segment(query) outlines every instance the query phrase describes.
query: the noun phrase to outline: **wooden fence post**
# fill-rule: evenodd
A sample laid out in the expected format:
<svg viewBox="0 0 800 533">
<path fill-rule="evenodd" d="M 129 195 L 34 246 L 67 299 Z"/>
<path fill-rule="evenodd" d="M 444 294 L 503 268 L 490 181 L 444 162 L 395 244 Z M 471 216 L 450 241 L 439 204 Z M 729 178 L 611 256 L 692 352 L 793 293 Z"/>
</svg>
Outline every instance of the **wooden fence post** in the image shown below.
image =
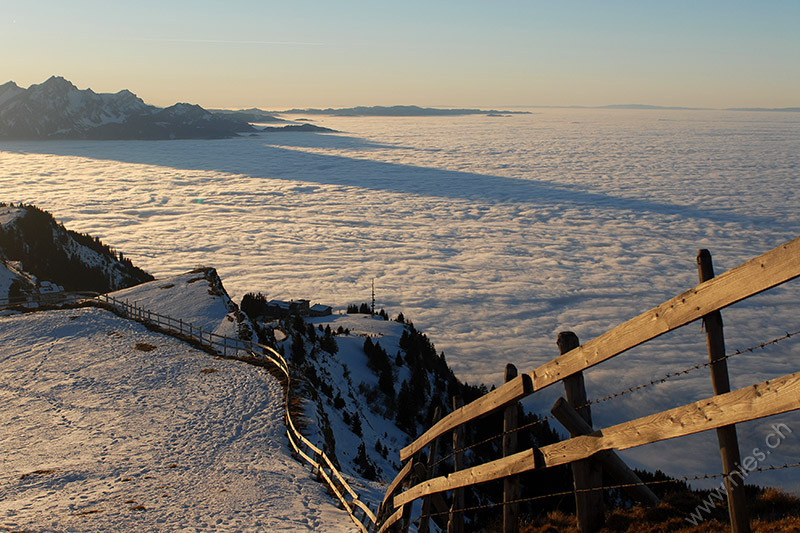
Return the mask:
<svg viewBox="0 0 800 533">
<path fill-rule="evenodd" d="M 740 456 L 735 425 L 730 425 L 716 429 L 725 478 L 724 479 L 727 494 L 729 515 L 732 531 L 736 533 L 750 533 L 750 528 L 744 485 L 744 480 L 741 475 L 738 483 L 732 479 L 731 473 L 738 471 Z M 709 359 L 711 363 L 711 375 L 713 390 L 716 395 L 730 392 L 730 385 L 725 354 L 725 347 L 722 317 L 718 310 L 704 316 L 703 321 L 705 328 Z M 698 251 L 697 259 L 699 282 L 704 282 L 714 278 L 713 264 L 710 252 L 704 248 Z"/>
<path fill-rule="evenodd" d="M 453 490 L 453 497 L 447 530 L 447 533 L 464 533 L 464 519 L 462 510 L 465 505 L 464 492 L 464 488 L 458 488 Z M 465 443 L 464 427 L 461 425 L 453 430 L 453 460 L 454 466 L 453 471 L 456 472 L 464 467 L 464 454 L 463 450 Z M 459 397 L 453 397 L 453 410 L 455 411 L 463 406 L 463 399 Z"/>
<path fill-rule="evenodd" d="M 599 530 L 604 524 L 605 517 L 604 513 L 603 494 L 601 490 L 582 492 L 575 492 L 576 510 L 579 530 L 583 533 L 587 533 Z M 598 462 L 590 458 L 571 463 L 575 491 L 582 491 L 602 486 L 602 468 Z M 591 412 L 587 402 L 584 380 L 582 372 L 578 372 L 563 379 L 567 402 L 580 413 L 587 424 L 592 425 Z M 559 333 L 557 343 L 562 355 L 580 346 L 579 339 L 575 333 L 568 331 Z M 570 434 L 571 437 L 579 436 Z"/>
<path fill-rule="evenodd" d="M 503 533 L 518 533 L 518 503 L 511 503 L 519 499 L 519 476 L 504 477 L 503 484 Z M 517 453 L 518 402 L 513 402 L 505 407 L 504 414 L 502 448 L 503 458 Z M 511 363 L 506 365 L 504 378 L 506 383 L 517 377 L 518 373 L 517 368 Z"/>
<path fill-rule="evenodd" d="M 430 528 L 429 524 L 430 516 L 433 506 L 433 497 L 429 495 L 423 498 L 421 509 L 421 515 L 418 530 L 419 533 L 428 533 Z M 426 470 L 426 477 L 429 479 L 436 477 L 436 462 L 438 458 L 438 445 L 439 439 L 434 439 L 431 443 L 429 449 L 428 464 Z M 431 425 L 436 424 L 441 417 L 441 411 L 438 405 L 435 409 Z"/>
<path fill-rule="evenodd" d="M 407 479 L 405 484 L 408 486 L 412 486 L 425 481 L 427 472 L 422 463 L 425 461 L 424 454 L 418 453 L 410 460 L 413 464 L 411 474 Z M 402 506 L 402 518 L 400 524 L 400 531 L 403 533 L 408 533 L 411 525 L 411 514 L 413 506 L 412 502 Z"/>
</svg>

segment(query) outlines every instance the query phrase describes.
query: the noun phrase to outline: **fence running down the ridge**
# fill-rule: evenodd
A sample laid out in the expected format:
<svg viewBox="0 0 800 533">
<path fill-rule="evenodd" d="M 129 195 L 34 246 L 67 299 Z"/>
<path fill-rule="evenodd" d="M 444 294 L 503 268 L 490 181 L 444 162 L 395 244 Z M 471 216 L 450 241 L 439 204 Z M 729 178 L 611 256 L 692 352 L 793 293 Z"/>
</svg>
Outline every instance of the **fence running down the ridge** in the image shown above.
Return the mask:
<svg viewBox="0 0 800 533">
<path fill-rule="evenodd" d="M 190 339 L 222 356 L 252 362 L 269 363 L 281 373 L 286 381 L 284 392 L 284 415 L 289 442 L 295 454 L 308 462 L 337 498 L 354 523 L 362 532 L 367 533 L 377 522 L 376 516 L 366 503 L 361 501 L 358 495 L 347 482 L 324 451 L 305 438 L 298 429 L 292 417 L 290 404 L 293 387 L 293 378 L 290 365 L 283 356 L 270 347 L 242 339 L 228 337 L 210 332 L 182 320 L 160 314 L 108 295 L 95 295 L 93 299 L 101 305 L 109 306 L 124 317 L 138 321 L 166 332 Z"/>
<path fill-rule="evenodd" d="M 460 489 L 498 480 L 508 480 L 521 473 L 597 458 L 598 452 L 621 450 L 743 422 L 800 409 L 800 372 L 721 394 L 693 403 L 602 429 L 589 428 L 589 433 L 578 433 L 566 440 L 545 446 L 520 451 L 495 460 L 433 477 L 425 465 L 436 465 L 435 452 L 429 453 L 427 461 L 422 460 L 426 448 L 434 449 L 442 439 L 467 424 L 487 415 L 516 405 L 519 400 L 550 385 L 564 381 L 569 393 L 573 378 L 579 378 L 578 388 L 583 389 L 582 371 L 668 332 L 700 319 L 706 320 L 719 310 L 800 276 L 800 238 L 796 238 L 717 277 L 701 278 L 702 283 L 584 344 L 571 347 L 556 358 L 527 373 L 511 378 L 503 385 L 469 404 L 453 410 L 400 452 L 400 459 L 406 464 L 389 487 L 378 513 L 378 532 L 394 527 L 408 530 L 414 500 L 423 498 L 423 514 L 420 518 L 420 530 L 428 530 L 427 517 L 451 513 L 447 530 L 459 531 L 458 504 L 446 505 L 441 494 L 452 490 L 454 502 Z M 431 509 L 431 498 L 439 498 L 435 506 L 445 512 L 425 514 L 425 509 Z M 583 405 L 569 402 L 575 410 L 589 406 L 584 398 Z M 711 370 L 728 356 L 715 360 L 712 355 Z M 578 491 L 576 474 L 576 493 L 598 491 L 603 487 Z M 461 443 L 459 451 L 453 444 L 453 455 L 468 448 Z M 508 531 L 514 531 L 515 525 L 505 525 Z M 524 495 L 518 495 L 516 501 L 524 501 Z M 726 471 L 725 480 L 733 475 Z M 732 527 L 736 530 L 732 513 Z"/>
</svg>

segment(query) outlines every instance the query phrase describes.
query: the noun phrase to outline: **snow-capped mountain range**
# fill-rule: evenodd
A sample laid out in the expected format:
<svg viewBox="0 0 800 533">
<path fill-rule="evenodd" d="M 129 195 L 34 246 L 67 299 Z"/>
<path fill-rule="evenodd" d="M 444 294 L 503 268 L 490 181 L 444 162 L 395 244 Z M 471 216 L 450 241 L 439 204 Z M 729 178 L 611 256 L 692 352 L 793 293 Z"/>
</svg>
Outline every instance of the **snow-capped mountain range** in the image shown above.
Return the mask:
<svg viewBox="0 0 800 533">
<path fill-rule="evenodd" d="M 0 86 L 0 139 L 11 140 L 78 139 L 161 139 L 194 138 L 223 138 L 254 130 L 250 124 L 237 118 L 212 113 L 197 105 L 178 103 L 167 108 L 159 108 L 148 104 L 127 89 L 114 93 L 96 93 L 90 89 L 81 90 L 63 77 L 53 76 L 46 81 L 23 89 L 11 81 Z"/>
</svg>

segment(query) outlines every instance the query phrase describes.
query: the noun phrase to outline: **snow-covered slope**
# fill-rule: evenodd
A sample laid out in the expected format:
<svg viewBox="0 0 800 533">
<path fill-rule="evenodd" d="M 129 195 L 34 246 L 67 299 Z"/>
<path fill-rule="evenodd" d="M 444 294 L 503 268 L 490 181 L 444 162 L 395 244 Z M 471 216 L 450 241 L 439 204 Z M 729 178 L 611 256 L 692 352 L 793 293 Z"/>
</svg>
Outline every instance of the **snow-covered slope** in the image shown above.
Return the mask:
<svg viewBox="0 0 800 533">
<path fill-rule="evenodd" d="M 49 281 L 73 291 L 91 291 L 104 292 L 129 286 L 153 279 L 151 275 L 136 267 L 128 260 L 96 238 L 68 230 L 56 221 L 51 214 L 30 205 L 15 207 L 0 204 L 0 259 L 19 262 L 23 270 L 36 278 L 38 283 Z M 1 298 L 8 294 L 0 293 Z"/>
<path fill-rule="evenodd" d="M 0 260 L 0 303 L 4 303 L 6 298 L 13 298 L 25 295 L 35 294 L 36 290 L 36 286 L 35 279 L 20 269 L 18 263 Z"/>
<path fill-rule="evenodd" d="M 18 207 L 4 206 L 0 206 L 0 228 L 12 224 L 20 217 L 26 213 L 24 209 Z"/>
<path fill-rule="evenodd" d="M 215 269 L 203 267 L 181 275 L 145 283 L 126 289 L 109 293 L 109 296 L 162 315 L 181 320 L 196 327 L 219 335 L 256 341 L 248 318 L 229 297 Z"/>
<path fill-rule="evenodd" d="M 485 388 L 473 387 L 459 382 L 427 337 L 401 318 L 391 321 L 367 314 L 344 314 L 319 317 L 294 316 L 274 321 L 256 320 L 256 328 L 263 342 L 274 343 L 292 364 L 299 386 L 294 392 L 307 400 L 304 405 L 308 437 L 338 463 L 341 471 L 359 483 L 362 500 L 380 503 L 385 484 L 395 477 L 400 468 L 399 451 L 431 424 L 435 409 L 448 414 L 450 395 L 462 396 L 467 402 L 486 392 Z"/>
<path fill-rule="evenodd" d="M 0 472 L 0 529 L 38 531 L 353 531 L 352 522 L 311 478 L 308 470 L 289 456 L 282 418 L 280 385 L 262 369 L 237 362 L 219 359 L 101 309 L 87 308 L 0 317 L 0 403 L 0 447 L 3 451 Z"/>
<path fill-rule="evenodd" d="M 399 450 L 410 442 L 409 436 L 398 428 L 392 412 L 379 400 L 368 401 L 378 389 L 378 376 L 368 367 L 368 357 L 362 348 L 366 338 L 379 343 L 391 356 L 393 364 L 404 325 L 396 322 L 376 319 L 369 315 L 339 315 L 306 319 L 314 327 L 318 338 L 325 337 L 317 328 L 321 326 L 336 331 L 341 327 L 350 334 L 335 336 L 338 351 L 333 355 L 321 349 L 311 349 L 309 354 L 321 383 L 319 401 L 308 403 L 307 417 L 316 422 L 309 429 L 319 432 L 326 422 L 335 435 L 335 453 L 345 473 L 362 477 L 369 468 L 359 456 L 359 447 L 363 445 L 366 456 L 376 470 L 374 478 L 389 482 L 394 478 L 399 468 Z M 395 367 L 396 388 L 410 376 L 406 367 Z M 317 433 L 318 442 L 326 442 L 323 434 Z M 325 387 L 330 387 L 331 395 L 326 394 Z M 353 429 L 357 423 L 361 434 Z M 359 423 L 353 422 L 357 414 Z"/>
</svg>

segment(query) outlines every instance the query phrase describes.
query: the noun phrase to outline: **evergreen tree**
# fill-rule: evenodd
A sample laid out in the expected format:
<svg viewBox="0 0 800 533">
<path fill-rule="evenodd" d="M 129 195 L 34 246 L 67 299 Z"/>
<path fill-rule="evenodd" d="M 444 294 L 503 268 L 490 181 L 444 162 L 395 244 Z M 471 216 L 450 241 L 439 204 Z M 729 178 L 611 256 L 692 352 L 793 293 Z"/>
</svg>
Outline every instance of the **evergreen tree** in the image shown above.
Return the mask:
<svg viewBox="0 0 800 533">
<path fill-rule="evenodd" d="M 365 478 L 369 480 L 377 480 L 377 472 L 374 466 L 369 459 L 366 453 L 365 445 L 362 441 L 358 448 L 357 454 L 354 461 L 360 474 Z"/>
<path fill-rule="evenodd" d="M 303 339 L 301 334 L 295 331 L 292 335 L 291 358 L 294 363 L 298 365 L 302 365 L 305 361 L 305 347 Z"/>
<path fill-rule="evenodd" d="M 325 351 L 332 355 L 338 353 L 338 345 L 329 327 L 326 329 L 322 338 L 320 341 L 320 348 Z"/>
<path fill-rule="evenodd" d="M 413 437 L 416 437 L 417 433 L 415 418 L 416 411 L 418 407 L 417 401 L 413 396 L 411 389 L 407 381 L 402 382 L 397 398 L 397 404 L 398 406 L 395 419 L 398 427 L 403 431 Z"/>
<path fill-rule="evenodd" d="M 362 427 L 361 420 L 357 412 L 351 417 L 351 428 L 354 434 L 362 438 Z"/>
<path fill-rule="evenodd" d="M 253 320 L 265 314 L 267 305 L 267 300 L 266 296 L 260 293 L 254 293 L 250 292 L 250 293 L 245 294 L 241 301 L 240 308 L 246 314 Z"/>
</svg>

